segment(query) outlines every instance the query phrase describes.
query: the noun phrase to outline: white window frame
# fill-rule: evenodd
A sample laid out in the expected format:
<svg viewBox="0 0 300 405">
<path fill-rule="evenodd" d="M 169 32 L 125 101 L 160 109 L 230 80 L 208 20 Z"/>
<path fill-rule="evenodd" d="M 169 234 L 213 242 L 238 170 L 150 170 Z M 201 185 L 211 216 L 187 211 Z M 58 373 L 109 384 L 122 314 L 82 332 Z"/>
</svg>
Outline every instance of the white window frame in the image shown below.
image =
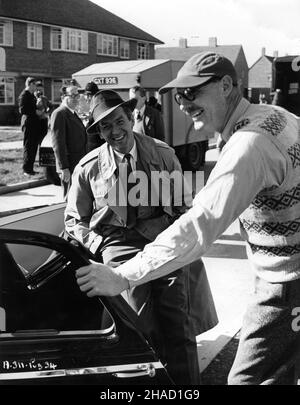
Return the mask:
<svg viewBox="0 0 300 405">
<path fill-rule="evenodd" d="M 130 55 L 130 42 L 129 40 L 124 38 L 120 38 L 120 43 L 119 48 L 120 58 L 125 59 L 129 59 Z"/>
<path fill-rule="evenodd" d="M 118 57 L 119 54 L 118 49 L 118 38 L 119 37 L 105 34 L 97 34 L 97 55 L 102 55 Z"/>
<path fill-rule="evenodd" d="M 150 59 L 150 43 L 144 42 L 138 42 L 137 45 L 137 59 L 141 59 L 145 60 Z M 140 48 L 144 47 L 145 49 L 143 50 Z"/>
<path fill-rule="evenodd" d="M 4 102 L 1 101 L 1 97 L 0 100 L 0 104 L 1 106 L 6 105 L 15 105 L 15 79 L 12 77 L 0 77 L 0 87 L 1 91 L 3 87 L 4 92 Z M 9 98 L 7 92 L 8 94 L 8 90 L 11 94 L 10 99 Z M 10 86 L 10 90 L 9 88 Z"/>
<path fill-rule="evenodd" d="M 39 49 L 39 50 L 43 49 L 43 33 L 42 26 L 37 24 L 27 24 L 27 47 L 30 49 Z"/>
<path fill-rule="evenodd" d="M 2 31 L 2 39 L 0 35 L 0 46 L 13 46 L 13 22 L 9 20 L 7 20 L 0 18 L 0 23 L 3 28 Z"/>
<path fill-rule="evenodd" d="M 62 86 L 67 85 L 65 86 L 71 85 L 71 78 L 64 78 L 60 79 L 52 79 L 51 86 L 51 102 L 55 104 L 60 104 L 61 100 L 61 95 L 59 92 Z M 56 94 L 56 90 L 58 93 L 57 92 L 58 97 L 56 98 L 55 99 Z"/>
<path fill-rule="evenodd" d="M 51 29 L 51 51 L 61 51 L 70 52 L 83 53 L 88 54 L 88 32 L 86 31 L 68 28 L 57 27 Z"/>
</svg>

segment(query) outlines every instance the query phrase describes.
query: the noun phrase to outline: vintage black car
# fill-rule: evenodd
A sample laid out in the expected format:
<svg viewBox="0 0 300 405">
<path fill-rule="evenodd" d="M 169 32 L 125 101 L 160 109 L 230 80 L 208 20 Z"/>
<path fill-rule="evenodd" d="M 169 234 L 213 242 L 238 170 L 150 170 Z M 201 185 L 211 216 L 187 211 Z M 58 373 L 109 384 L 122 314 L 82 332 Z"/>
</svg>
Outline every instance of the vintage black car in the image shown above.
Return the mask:
<svg viewBox="0 0 300 405">
<path fill-rule="evenodd" d="M 141 331 L 138 317 L 121 296 L 115 297 L 89 298 L 79 290 L 75 277 L 75 269 L 89 261 L 89 254 L 83 247 L 73 245 L 59 236 L 63 221 L 64 204 L 59 204 L 52 207 L 39 208 L 28 212 L 0 219 L 0 385 L 17 384 L 63 384 L 132 385 L 173 384 L 160 360 Z"/>
</svg>

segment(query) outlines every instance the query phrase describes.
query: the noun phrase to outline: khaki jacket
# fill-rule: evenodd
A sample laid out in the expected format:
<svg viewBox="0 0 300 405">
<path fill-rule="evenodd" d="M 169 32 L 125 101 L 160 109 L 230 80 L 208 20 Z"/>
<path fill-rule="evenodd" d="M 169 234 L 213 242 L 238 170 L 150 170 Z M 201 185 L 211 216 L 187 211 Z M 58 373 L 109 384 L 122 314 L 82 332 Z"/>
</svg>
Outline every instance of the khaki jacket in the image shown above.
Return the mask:
<svg viewBox="0 0 300 405">
<path fill-rule="evenodd" d="M 115 174 L 117 168 L 111 148 L 106 143 L 92 151 L 79 162 L 74 172 L 65 213 L 65 221 L 66 231 L 82 243 L 94 253 L 100 245 L 103 235 L 113 226 L 126 227 L 126 207 L 118 206 L 108 206 L 105 197 L 119 186 Z M 180 164 L 172 148 L 163 142 L 144 135 L 134 134 L 138 153 L 140 154 L 145 173 L 149 176 L 154 171 L 165 171 L 165 179 L 168 180 L 167 173 L 178 172 L 177 184 L 182 181 L 185 187 L 177 187 L 173 193 L 172 182 L 170 182 L 170 189 L 173 196 L 169 203 L 159 207 L 148 205 L 144 206 L 140 205 L 137 210 L 137 223 L 135 229 L 150 241 L 154 240 L 158 234 L 164 230 L 180 215 L 187 210 L 193 199 L 188 185 L 184 183 Z M 204 266 L 201 260 L 197 261 L 185 267 L 186 294 L 188 295 L 188 311 L 193 321 L 195 335 L 199 334 L 215 326 L 217 322 L 217 316 Z M 160 193 L 154 186 L 152 193 Z M 183 200 L 184 204 L 180 204 Z"/>
<path fill-rule="evenodd" d="M 127 213 L 126 206 L 121 206 L 117 204 L 108 203 L 108 196 L 119 195 L 119 190 L 123 190 L 120 184 L 120 178 L 115 176 L 117 168 L 111 147 L 106 143 L 92 151 L 81 160 L 74 171 L 65 214 L 65 223 L 67 232 L 81 242 L 94 253 L 100 244 L 103 237 L 110 227 L 126 227 Z M 173 149 L 163 142 L 146 136 L 134 133 L 136 144 L 143 172 L 150 180 L 152 171 L 162 172 L 164 190 L 169 187 L 171 197 L 168 202 L 159 206 L 153 206 L 143 199 L 137 208 L 137 223 L 135 228 L 139 233 L 150 241 L 154 240 L 158 234 L 165 229 L 190 206 L 192 199 L 192 194 L 182 175 L 181 167 Z M 156 201 L 160 201 L 158 185 L 148 181 L 148 196 Z M 173 173 L 177 180 L 173 182 L 168 174 Z"/>
</svg>

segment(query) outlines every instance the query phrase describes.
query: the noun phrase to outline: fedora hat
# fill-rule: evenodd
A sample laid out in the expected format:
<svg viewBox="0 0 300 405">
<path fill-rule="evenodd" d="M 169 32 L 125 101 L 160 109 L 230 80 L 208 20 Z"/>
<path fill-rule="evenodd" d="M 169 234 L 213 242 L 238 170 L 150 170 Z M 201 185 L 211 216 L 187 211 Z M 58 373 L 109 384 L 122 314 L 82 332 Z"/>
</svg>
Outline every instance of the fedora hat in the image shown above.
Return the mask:
<svg viewBox="0 0 300 405">
<path fill-rule="evenodd" d="M 93 96 L 94 95 L 99 92 L 99 89 L 96 83 L 94 82 L 88 82 L 86 86 L 85 87 L 85 93 L 90 94 Z"/>
<path fill-rule="evenodd" d="M 118 93 L 112 90 L 101 90 L 95 94 L 92 98 L 91 103 L 91 113 L 94 121 L 93 124 L 88 127 L 87 130 L 88 133 L 94 133 L 97 129 L 97 125 L 100 121 L 106 117 L 119 107 L 128 107 L 132 111 L 135 109 L 137 102 L 136 98 L 125 101 L 123 100 Z"/>
</svg>

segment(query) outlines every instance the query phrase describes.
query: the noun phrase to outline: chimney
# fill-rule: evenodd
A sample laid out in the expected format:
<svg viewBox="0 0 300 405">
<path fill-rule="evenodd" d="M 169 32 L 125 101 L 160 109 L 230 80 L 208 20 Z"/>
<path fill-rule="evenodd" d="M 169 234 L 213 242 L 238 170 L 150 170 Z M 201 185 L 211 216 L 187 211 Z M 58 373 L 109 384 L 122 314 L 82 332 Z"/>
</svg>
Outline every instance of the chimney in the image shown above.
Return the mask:
<svg viewBox="0 0 300 405">
<path fill-rule="evenodd" d="M 187 48 L 187 39 L 185 38 L 180 38 L 179 41 L 179 47 L 182 48 Z"/>
<path fill-rule="evenodd" d="M 266 48 L 264 47 L 262 47 L 261 54 L 263 56 L 267 55 L 266 54 Z"/>
<path fill-rule="evenodd" d="M 209 47 L 217 47 L 217 37 L 209 37 Z"/>
<path fill-rule="evenodd" d="M 273 53 L 273 57 L 276 58 L 278 57 L 278 50 L 275 50 Z"/>
</svg>

